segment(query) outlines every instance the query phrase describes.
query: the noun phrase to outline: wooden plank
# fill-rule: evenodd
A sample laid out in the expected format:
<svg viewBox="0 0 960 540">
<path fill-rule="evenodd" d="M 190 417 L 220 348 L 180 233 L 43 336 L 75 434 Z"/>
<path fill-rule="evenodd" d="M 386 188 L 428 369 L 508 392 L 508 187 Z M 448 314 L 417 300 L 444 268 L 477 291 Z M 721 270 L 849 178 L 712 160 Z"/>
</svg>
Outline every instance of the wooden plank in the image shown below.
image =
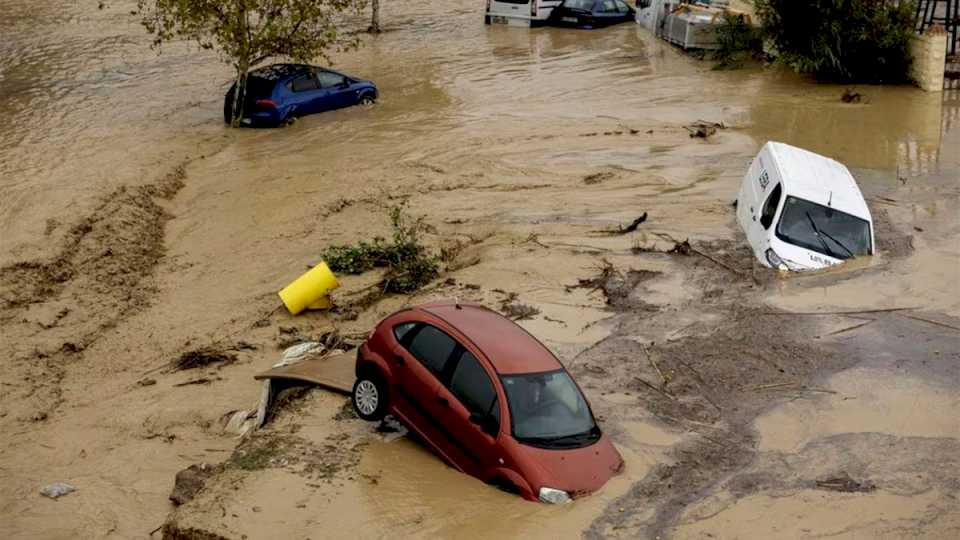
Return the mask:
<svg viewBox="0 0 960 540">
<path fill-rule="evenodd" d="M 255 375 L 255 379 L 259 380 L 274 379 L 296 380 L 314 384 L 347 395 L 351 394 L 355 378 L 355 370 L 356 352 L 348 352 L 341 354 L 312 359 L 307 359 L 291 365 L 275 368 Z"/>
</svg>

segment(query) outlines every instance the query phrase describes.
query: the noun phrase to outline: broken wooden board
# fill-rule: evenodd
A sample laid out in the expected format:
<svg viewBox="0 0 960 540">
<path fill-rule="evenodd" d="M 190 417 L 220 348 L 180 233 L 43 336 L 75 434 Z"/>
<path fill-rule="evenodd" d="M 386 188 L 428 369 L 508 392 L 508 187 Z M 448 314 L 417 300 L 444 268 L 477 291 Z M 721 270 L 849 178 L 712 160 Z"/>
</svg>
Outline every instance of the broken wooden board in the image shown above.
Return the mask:
<svg viewBox="0 0 960 540">
<path fill-rule="evenodd" d="M 350 395 L 355 379 L 355 371 L 356 351 L 316 358 L 310 358 L 287 366 L 277 367 L 255 375 L 256 380 L 279 379 L 301 381 L 318 385 L 327 389 Z"/>
</svg>

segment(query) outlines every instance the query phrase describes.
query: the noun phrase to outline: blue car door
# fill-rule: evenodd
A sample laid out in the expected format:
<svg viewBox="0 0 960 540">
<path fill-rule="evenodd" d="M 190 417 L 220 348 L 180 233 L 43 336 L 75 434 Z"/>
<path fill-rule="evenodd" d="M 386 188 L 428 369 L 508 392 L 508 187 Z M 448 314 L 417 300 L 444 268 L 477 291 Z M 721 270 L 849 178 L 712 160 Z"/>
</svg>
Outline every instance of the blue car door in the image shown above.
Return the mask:
<svg viewBox="0 0 960 540">
<path fill-rule="evenodd" d="M 327 93 L 327 99 L 329 103 L 328 110 L 346 107 L 356 104 L 358 97 L 358 92 L 353 86 L 350 79 L 341 74 L 335 72 L 324 70 L 318 70 L 317 75 L 320 85 Z"/>
<path fill-rule="evenodd" d="M 288 85 L 291 95 L 289 99 L 292 108 L 291 113 L 295 116 L 302 116 L 319 112 L 326 110 L 323 106 L 327 92 L 321 88 L 315 74 L 311 71 L 295 76 Z"/>
</svg>

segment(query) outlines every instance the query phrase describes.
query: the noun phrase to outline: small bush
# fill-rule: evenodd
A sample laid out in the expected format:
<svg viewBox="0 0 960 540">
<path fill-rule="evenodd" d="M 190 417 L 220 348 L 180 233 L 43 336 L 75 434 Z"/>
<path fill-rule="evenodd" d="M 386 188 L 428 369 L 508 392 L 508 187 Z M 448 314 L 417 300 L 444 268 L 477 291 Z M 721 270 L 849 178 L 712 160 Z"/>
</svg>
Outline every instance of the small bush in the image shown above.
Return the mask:
<svg viewBox="0 0 960 540">
<path fill-rule="evenodd" d="M 421 234 L 430 229 L 422 217 L 412 219 L 406 212 L 406 201 L 388 208 L 392 231 L 392 243 L 381 237 L 375 237 L 372 242 L 361 241 L 355 245 L 333 246 L 323 251 L 321 255 L 332 271 L 350 274 L 359 274 L 378 267 L 386 267 L 387 271 L 382 284 L 383 291 L 402 294 L 410 293 L 424 286 L 439 274 L 439 262 L 437 257 L 430 254 L 427 248 L 420 243 Z"/>
<path fill-rule="evenodd" d="M 714 68 L 718 70 L 727 69 L 735 69 L 741 67 L 748 56 L 761 49 L 762 43 L 759 31 L 745 21 L 744 16 L 725 12 L 722 24 L 717 27 L 717 36 L 720 47 L 712 53 L 712 59 L 716 62 Z"/>
<path fill-rule="evenodd" d="M 812 73 L 822 80 L 839 82 L 898 83 L 906 80 L 910 63 L 908 45 L 914 30 L 914 3 L 909 1 L 881 0 L 757 0 L 755 5 L 758 16 L 762 22 L 764 34 L 779 54 L 778 60 L 803 73 Z"/>
<path fill-rule="evenodd" d="M 360 274 L 373 268 L 387 266 L 385 254 L 389 248 L 382 237 L 375 237 L 372 243 L 362 242 L 352 246 L 333 246 L 322 252 L 322 256 L 332 271 L 350 274 Z"/>
</svg>

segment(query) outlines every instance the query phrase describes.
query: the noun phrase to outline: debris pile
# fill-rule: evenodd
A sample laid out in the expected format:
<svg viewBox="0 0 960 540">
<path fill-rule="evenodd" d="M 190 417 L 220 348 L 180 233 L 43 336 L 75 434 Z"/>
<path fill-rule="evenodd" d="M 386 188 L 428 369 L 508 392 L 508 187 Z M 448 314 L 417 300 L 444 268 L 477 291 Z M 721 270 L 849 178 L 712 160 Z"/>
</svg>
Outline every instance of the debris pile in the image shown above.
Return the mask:
<svg viewBox="0 0 960 540">
<path fill-rule="evenodd" d="M 859 492 L 870 492 L 876 490 L 876 485 L 867 479 L 861 482 L 852 479 L 847 472 L 842 472 L 835 476 L 822 480 L 815 481 L 816 487 L 827 490 L 850 493 Z"/>
<path fill-rule="evenodd" d="M 701 138 L 706 139 L 716 134 L 717 130 L 722 130 L 727 128 L 723 122 L 710 122 L 699 120 L 684 127 L 688 131 L 691 138 Z"/>
<path fill-rule="evenodd" d="M 169 496 L 169 500 L 178 506 L 186 503 L 193 499 L 202 488 L 208 479 L 222 470 L 222 465 L 213 465 L 202 463 L 192 465 L 176 474 L 173 490 Z"/>
<path fill-rule="evenodd" d="M 182 354 L 173 362 L 172 369 L 178 371 L 202 368 L 213 365 L 222 366 L 231 364 L 237 362 L 237 355 L 220 350 L 213 347 L 202 347 Z"/>
<path fill-rule="evenodd" d="M 500 310 L 507 317 L 515 321 L 531 319 L 542 312 L 535 307 L 517 302 L 518 294 L 511 292 L 501 301 Z"/>
<path fill-rule="evenodd" d="M 657 275 L 657 272 L 631 269 L 624 273 L 618 270 L 609 261 L 604 260 L 598 276 L 591 278 L 580 278 L 577 284 L 567 287 L 568 291 L 578 287 L 603 292 L 608 306 L 618 309 L 656 310 L 658 307 L 633 297 L 632 293 L 638 284 Z"/>
</svg>

